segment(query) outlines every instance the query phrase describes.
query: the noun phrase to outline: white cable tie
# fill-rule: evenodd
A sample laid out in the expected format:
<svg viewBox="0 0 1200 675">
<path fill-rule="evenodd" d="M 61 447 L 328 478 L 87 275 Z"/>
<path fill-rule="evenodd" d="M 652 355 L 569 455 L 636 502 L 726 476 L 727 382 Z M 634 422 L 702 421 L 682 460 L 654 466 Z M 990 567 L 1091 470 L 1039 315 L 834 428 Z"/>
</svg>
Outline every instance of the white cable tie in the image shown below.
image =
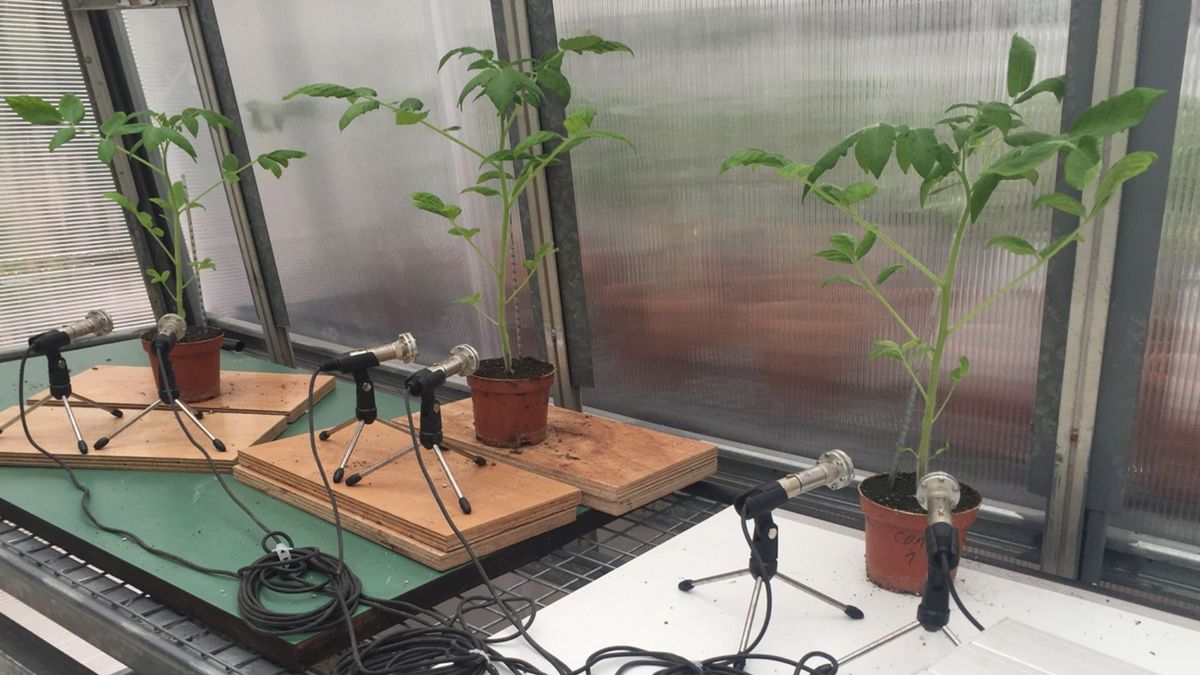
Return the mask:
<svg viewBox="0 0 1200 675">
<path fill-rule="evenodd" d="M 281 562 L 286 562 L 292 560 L 291 549 L 285 542 L 281 541 L 276 543 L 273 551 Z"/>
<path fill-rule="evenodd" d="M 695 671 L 701 675 L 704 675 L 705 671 L 703 663 L 700 661 L 690 661 L 691 664 Z"/>
<path fill-rule="evenodd" d="M 467 653 L 479 655 L 484 661 L 485 667 L 491 667 L 491 661 L 490 657 L 484 650 L 478 649 L 470 649 Z"/>
</svg>

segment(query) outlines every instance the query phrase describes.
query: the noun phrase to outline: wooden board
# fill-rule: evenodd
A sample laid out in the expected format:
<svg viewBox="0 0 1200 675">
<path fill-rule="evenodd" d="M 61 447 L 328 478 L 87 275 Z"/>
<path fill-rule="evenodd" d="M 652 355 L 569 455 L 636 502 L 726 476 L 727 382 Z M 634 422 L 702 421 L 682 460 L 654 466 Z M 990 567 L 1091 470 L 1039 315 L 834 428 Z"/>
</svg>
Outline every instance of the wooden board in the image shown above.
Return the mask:
<svg viewBox="0 0 1200 675">
<path fill-rule="evenodd" d="M 574 509 L 581 502 L 579 489 L 502 463 L 489 462 L 483 467 L 454 452 L 445 456 L 458 483 L 472 505 L 472 514 L 461 514 L 456 497 L 432 451 L 423 451 L 426 466 L 460 529 L 471 542 L 482 541 L 533 522 Z M 371 474 L 356 486 L 333 485 L 341 510 L 380 525 L 386 529 L 444 553 L 460 548 L 460 542 L 443 518 L 420 471 L 415 454 L 410 453 L 398 461 Z M 279 484 L 308 500 L 325 503 L 328 499 L 311 453 L 309 437 L 304 434 L 246 449 L 240 456 L 240 466 Z M 410 445 L 407 434 L 376 424 L 366 425 L 347 470 L 349 476 Z M 334 471 L 354 430 L 349 426 L 325 441 L 317 441 L 318 451 L 327 472 Z"/>
<path fill-rule="evenodd" d="M 80 454 L 66 412 L 60 407 L 43 406 L 27 414 L 31 434 L 38 444 L 55 454 L 70 466 L 82 468 L 164 471 L 208 471 L 209 467 L 202 454 L 185 437 L 173 413 L 168 410 L 154 410 L 116 437 L 102 450 L 91 449 L 86 455 Z M 226 453 L 213 450 L 204 436 L 185 418 L 193 435 L 210 453 L 219 472 L 230 473 L 241 452 L 255 443 L 276 437 L 286 425 L 286 416 L 215 412 L 205 414 L 201 421 L 228 447 Z M 29 444 L 18 422 L 0 434 L 0 466 L 56 466 Z M 114 431 L 123 421 L 98 408 L 73 408 L 81 431 L 89 446 L 102 436 Z M 0 420 L 6 420 L 18 414 L 14 406 L 0 413 Z"/>
<path fill-rule="evenodd" d="M 442 406 L 444 433 L 448 445 L 480 454 L 578 487 L 583 493 L 582 504 L 613 515 L 620 515 L 700 480 L 716 472 L 717 452 L 713 445 L 558 407 L 549 409 L 547 438 L 543 443 L 514 450 L 484 445 L 474 437 L 472 401 L 465 400 Z"/>
<path fill-rule="evenodd" d="M 307 409 L 307 385 L 310 376 L 304 374 L 233 371 L 223 370 L 221 374 L 221 394 L 212 399 L 188 405 L 195 410 L 269 414 L 285 414 L 288 422 L 296 421 Z M 149 366 L 97 365 L 72 375 L 72 387 L 74 391 L 103 405 L 124 408 L 143 408 L 157 397 L 157 386 Z M 323 374 L 318 377 L 314 392 L 314 403 L 334 390 L 335 377 Z M 30 397 L 30 403 L 47 395 L 48 390 L 44 390 Z M 86 404 L 72 400 L 73 405 L 85 406 Z M 57 400 L 49 403 L 57 406 Z"/>
<path fill-rule="evenodd" d="M 439 571 L 452 569 L 469 561 L 469 556 L 461 546 L 449 551 L 443 551 L 406 536 L 375 521 L 343 509 L 343 502 L 339 499 L 339 513 L 345 529 L 389 548 L 423 565 Z M 327 500 L 312 497 L 242 466 L 236 466 L 233 472 L 236 480 L 329 522 L 333 520 L 332 510 Z M 572 507 L 489 537 L 470 541 L 476 555 L 486 555 L 575 521 L 576 509 Z M 459 517 L 452 511 L 454 517 Z"/>
</svg>

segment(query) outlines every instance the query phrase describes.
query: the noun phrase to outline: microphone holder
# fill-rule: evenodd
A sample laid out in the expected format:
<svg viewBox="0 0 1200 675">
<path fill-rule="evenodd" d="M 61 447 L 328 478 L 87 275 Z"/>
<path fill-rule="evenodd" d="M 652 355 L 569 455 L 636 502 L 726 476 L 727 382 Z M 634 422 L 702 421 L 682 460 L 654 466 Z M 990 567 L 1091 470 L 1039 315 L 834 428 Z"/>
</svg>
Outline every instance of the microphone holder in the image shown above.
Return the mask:
<svg viewBox="0 0 1200 675">
<path fill-rule="evenodd" d="M 51 400 L 58 400 L 65 412 L 77 441 L 77 446 L 80 454 L 88 454 L 88 443 L 84 441 L 76 418 L 68 399 L 74 398 L 88 405 L 101 408 L 116 418 L 122 418 L 123 412 L 119 409 L 102 405 L 73 391 L 68 366 L 59 349 L 54 347 L 42 350 L 47 360 L 48 369 L 49 391 L 47 395 L 35 402 L 26 409 L 26 414 L 40 407 Z M 0 425 L 0 433 L 21 419 L 19 414 Z"/>
<path fill-rule="evenodd" d="M 739 647 L 739 654 L 748 649 L 752 634 L 753 621 L 764 586 L 776 577 L 793 587 L 806 593 L 840 610 L 851 619 L 863 619 L 865 614 L 857 607 L 843 603 L 793 578 L 778 572 L 778 530 L 771 511 L 753 517 L 754 527 L 750 545 L 754 549 L 747 568 L 696 579 L 686 579 L 678 583 L 679 590 L 687 592 L 701 585 L 750 575 L 755 581 Z"/>
<path fill-rule="evenodd" d="M 227 447 L 200 421 L 203 416 L 202 412 L 193 410 L 179 399 L 179 391 L 170 357 L 171 347 L 153 346 L 154 350 L 159 362 L 158 383 L 158 398 L 122 424 L 111 433 L 97 440 L 93 447 L 97 450 L 104 448 L 118 435 L 156 409 L 172 409 L 181 413 L 189 419 L 210 441 L 216 451 L 225 452 Z"/>
<path fill-rule="evenodd" d="M 326 441 L 335 433 L 356 422 L 353 434 L 345 449 L 342 459 L 333 474 L 333 482 L 341 482 L 345 476 L 345 484 L 349 487 L 356 485 L 368 475 L 402 458 L 415 449 L 412 445 L 359 472 L 346 477 L 345 470 L 360 439 L 362 431 L 366 425 L 378 422 L 390 429 L 404 433 L 407 438 L 411 434 L 406 428 L 388 419 L 378 416 L 374 387 L 367 368 L 351 372 L 355 380 L 356 398 L 355 415 L 334 427 L 321 431 L 319 435 L 320 440 Z M 470 504 L 461 491 L 437 443 L 441 441 L 440 405 L 433 397 L 432 387 L 427 394 L 422 394 L 422 445 L 433 449 L 457 496 L 464 513 L 471 513 Z M 437 441 L 431 445 L 424 444 L 424 431 L 426 424 L 426 397 L 432 401 L 438 434 Z M 487 464 L 484 458 L 456 450 L 480 466 Z"/>
</svg>

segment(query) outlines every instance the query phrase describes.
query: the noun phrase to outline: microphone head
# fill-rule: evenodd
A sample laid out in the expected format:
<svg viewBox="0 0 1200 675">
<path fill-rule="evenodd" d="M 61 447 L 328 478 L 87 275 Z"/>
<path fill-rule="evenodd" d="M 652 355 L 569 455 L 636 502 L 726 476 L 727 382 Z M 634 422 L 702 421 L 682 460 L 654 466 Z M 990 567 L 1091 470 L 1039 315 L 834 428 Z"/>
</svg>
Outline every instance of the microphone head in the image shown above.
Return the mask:
<svg viewBox="0 0 1200 675">
<path fill-rule="evenodd" d="M 959 482 L 951 475 L 945 472 L 938 471 L 929 473 L 921 479 L 917 488 L 916 497 L 920 506 L 928 511 L 930 510 L 930 504 L 945 504 L 947 508 L 951 510 L 958 505 L 961 495 Z"/>
<path fill-rule="evenodd" d="M 854 479 L 855 471 L 853 463 L 849 455 L 840 449 L 835 449 L 826 452 L 819 456 L 818 463 L 826 465 L 829 469 L 831 478 L 827 485 L 832 490 L 839 490 L 849 485 Z"/>
<path fill-rule="evenodd" d="M 478 353 L 475 348 L 468 344 L 461 344 L 452 348 L 450 351 L 451 356 L 456 358 L 463 364 L 457 373 L 464 377 L 471 375 L 478 369 L 480 360 Z"/>
<path fill-rule="evenodd" d="M 396 340 L 373 350 L 380 362 L 395 359 L 405 363 L 410 363 L 416 360 L 419 355 L 418 347 L 414 336 L 410 333 L 400 333 Z"/>
<path fill-rule="evenodd" d="M 184 319 L 177 314 L 167 313 L 160 318 L 157 323 L 157 330 L 161 334 L 174 336 L 177 341 L 183 340 L 187 330 L 187 325 Z"/>
<path fill-rule="evenodd" d="M 103 336 L 109 334 L 113 331 L 113 323 L 111 318 L 104 310 L 91 310 L 85 316 L 85 321 L 90 323 L 95 327 L 91 334 L 97 336 Z"/>
</svg>

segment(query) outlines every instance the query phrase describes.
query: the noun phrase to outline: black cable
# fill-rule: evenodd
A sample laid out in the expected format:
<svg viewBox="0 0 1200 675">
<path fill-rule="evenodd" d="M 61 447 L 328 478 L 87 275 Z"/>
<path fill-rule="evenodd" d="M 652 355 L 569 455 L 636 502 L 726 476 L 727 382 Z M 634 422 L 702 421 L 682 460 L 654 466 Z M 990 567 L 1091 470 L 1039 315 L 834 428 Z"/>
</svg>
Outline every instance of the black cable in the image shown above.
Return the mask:
<svg viewBox="0 0 1200 675">
<path fill-rule="evenodd" d="M 754 661 L 778 663 L 793 667 L 793 675 L 805 673 L 828 675 L 837 675 L 838 666 L 835 658 L 823 652 L 816 651 L 808 653 L 798 661 L 772 655 L 742 653 L 713 657 L 699 661 L 692 661 L 676 654 L 647 650 L 630 646 L 613 646 L 593 653 L 583 667 L 576 672 L 581 675 L 590 675 L 593 669 L 607 661 L 623 661 L 616 671 L 618 675 L 641 669 L 654 669 L 655 675 L 749 675 L 744 666 L 744 661 Z M 826 662 L 813 667 L 807 664 L 816 658 Z"/>
<path fill-rule="evenodd" d="M 950 593 L 955 603 L 963 615 L 977 630 L 981 631 L 985 630 L 984 626 L 967 610 L 957 592 L 953 578 L 950 573 L 948 558 L 946 554 L 940 555 L 940 562 L 947 581 Z"/>
</svg>

